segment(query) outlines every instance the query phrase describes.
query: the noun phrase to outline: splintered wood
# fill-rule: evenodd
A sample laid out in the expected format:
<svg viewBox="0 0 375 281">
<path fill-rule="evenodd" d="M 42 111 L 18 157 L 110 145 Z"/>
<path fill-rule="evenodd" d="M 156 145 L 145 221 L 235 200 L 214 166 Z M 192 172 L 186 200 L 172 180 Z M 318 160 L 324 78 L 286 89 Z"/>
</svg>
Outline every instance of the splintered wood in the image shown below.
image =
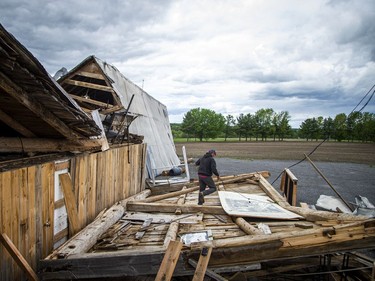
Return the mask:
<svg viewBox="0 0 375 281">
<path fill-rule="evenodd" d="M 98 238 L 97 243 L 87 252 L 73 255 L 75 260 L 90 262 L 90 272 L 99 272 L 102 267 L 100 259 L 111 259 L 110 264 L 106 264 L 106 272 L 113 270 L 119 276 L 131 276 L 144 275 L 157 276 L 157 280 L 169 280 L 174 276 L 189 276 L 195 280 L 202 280 L 206 274 L 217 280 L 227 280 L 211 270 L 233 270 L 233 265 L 256 264 L 276 260 L 284 260 L 293 256 L 305 257 L 368 247 L 375 247 L 375 220 L 348 214 L 339 214 L 292 206 L 266 181 L 262 174 L 254 173 L 224 178 L 218 185 L 221 191 L 255 195 L 277 203 L 279 207 L 298 214 L 297 219 L 231 216 L 224 211 L 217 192 L 205 196 L 205 204 L 198 205 L 198 182 L 183 186 L 179 190 L 163 194 L 134 197 L 125 204 L 119 204 L 125 208 L 122 217 Z M 54 264 L 52 260 L 44 260 L 43 267 L 54 271 L 48 276 L 59 277 L 58 269 L 65 263 Z M 239 209 L 245 202 L 239 200 L 233 205 Z M 75 274 L 83 274 L 84 268 L 76 270 Z M 124 262 L 128 263 L 126 267 L 121 266 Z M 208 251 L 201 254 L 203 248 Z"/>
</svg>

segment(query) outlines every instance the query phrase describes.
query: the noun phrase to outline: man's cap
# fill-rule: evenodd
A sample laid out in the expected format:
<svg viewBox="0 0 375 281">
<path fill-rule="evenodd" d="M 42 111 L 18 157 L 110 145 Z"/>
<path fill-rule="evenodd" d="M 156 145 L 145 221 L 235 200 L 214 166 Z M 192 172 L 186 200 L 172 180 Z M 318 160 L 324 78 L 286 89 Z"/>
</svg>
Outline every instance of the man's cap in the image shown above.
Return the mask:
<svg viewBox="0 0 375 281">
<path fill-rule="evenodd" d="M 209 154 L 213 154 L 216 155 L 216 151 L 214 149 L 210 149 L 208 152 Z"/>
</svg>

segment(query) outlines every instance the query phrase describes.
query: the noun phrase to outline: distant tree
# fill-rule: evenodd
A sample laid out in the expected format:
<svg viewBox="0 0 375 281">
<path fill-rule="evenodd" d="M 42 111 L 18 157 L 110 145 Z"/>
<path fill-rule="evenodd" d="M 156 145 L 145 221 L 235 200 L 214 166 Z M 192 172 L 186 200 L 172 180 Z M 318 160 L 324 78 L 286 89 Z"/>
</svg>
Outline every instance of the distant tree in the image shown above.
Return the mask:
<svg viewBox="0 0 375 281">
<path fill-rule="evenodd" d="M 235 126 L 236 121 L 233 116 L 229 114 L 225 118 L 226 123 L 225 124 L 225 129 L 224 136 L 226 142 L 227 140 L 227 139 L 231 134 L 234 129 L 234 124 Z"/>
<path fill-rule="evenodd" d="M 357 111 L 349 114 L 346 119 L 346 132 L 347 140 L 353 142 L 355 138 L 356 139 L 359 139 L 360 137 L 361 132 L 357 130 L 361 127 L 360 125 L 360 121 L 362 117 L 362 113 L 361 113 Z"/>
<path fill-rule="evenodd" d="M 249 113 L 245 115 L 241 113 L 237 119 L 237 132 L 239 136 L 239 140 L 241 139 L 241 135 L 243 138 L 244 136 L 246 141 L 248 141 L 249 137 L 251 141 L 251 137 L 254 133 L 255 127 L 255 119 L 253 115 Z"/>
<path fill-rule="evenodd" d="M 314 116 L 313 118 L 309 118 L 302 122 L 299 132 L 300 133 L 300 137 L 305 138 L 306 138 L 307 142 L 310 138 L 310 140 L 317 139 L 319 135 L 319 125 L 318 121 Z"/>
<path fill-rule="evenodd" d="M 290 116 L 288 112 L 289 111 L 282 111 L 279 113 L 274 113 L 272 120 L 272 128 L 271 130 L 273 134 L 274 141 L 275 141 L 277 135 L 279 141 L 285 139 L 286 135 L 291 133 L 291 127 L 289 124 Z"/>
<path fill-rule="evenodd" d="M 241 138 L 246 135 L 245 134 L 246 129 L 245 126 L 245 116 L 242 112 L 236 119 L 237 119 L 236 132 L 239 139 L 240 142 L 241 140 Z"/>
<path fill-rule="evenodd" d="M 323 138 L 328 140 L 333 136 L 334 132 L 334 122 L 332 118 L 330 117 L 326 118 L 324 118 L 323 122 L 323 126 L 322 130 Z"/>
<path fill-rule="evenodd" d="M 257 138 L 259 133 L 263 141 L 267 141 L 267 136 L 270 134 L 271 130 L 272 117 L 274 112 L 273 109 L 267 108 L 269 109 L 261 109 L 256 112 L 255 115 Z"/>
<path fill-rule="evenodd" d="M 346 138 L 346 119 L 347 117 L 345 113 L 339 113 L 341 114 L 337 114 L 334 119 L 334 138 L 338 141 L 340 142 Z"/>
<path fill-rule="evenodd" d="M 193 134 L 195 138 L 198 138 L 201 142 L 204 139 L 215 138 L 222 132 L 225 126 L 225 119 L 223 115 L 215 113 L 213 110 L 207 109 L 195 108 L 186 113 L 183 118 L 182 127 L 183 132 L 187 134 Z"/>
<path fill-rule="evenodd" d="M 359 120 L 361 136 L 359 139 L 365 142 L 366 141 L 370 141 L 375 142 L 375 115 L 374 113 L 364 112 L 362 115 L 360 122 Z"/>
</svg>

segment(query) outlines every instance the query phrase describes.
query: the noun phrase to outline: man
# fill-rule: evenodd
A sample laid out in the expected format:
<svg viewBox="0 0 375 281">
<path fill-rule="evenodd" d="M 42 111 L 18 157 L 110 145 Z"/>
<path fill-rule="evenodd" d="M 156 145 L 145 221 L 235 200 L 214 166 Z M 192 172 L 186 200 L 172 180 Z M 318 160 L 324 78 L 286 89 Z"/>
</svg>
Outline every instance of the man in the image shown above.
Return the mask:
<svg viewBox="0 0 375 281">
<path fill-rule="evenodd" d="M 202 205 L 204 202 L 204 196 L 212 193 L 216 191 L 216 186 L 212 178 L 213 173 L 217 176 L 217 180 L 220 181 L 220 177 L 216 167 L 216 161 L 213 159 L 216 155 L 216 150 L 211 149 L 201 158 L 197 160 L 195 164 L 198 166 L 199 164 L 198 174 L 200 187 L 198 201 L 198 205 Z"/>
</svg>

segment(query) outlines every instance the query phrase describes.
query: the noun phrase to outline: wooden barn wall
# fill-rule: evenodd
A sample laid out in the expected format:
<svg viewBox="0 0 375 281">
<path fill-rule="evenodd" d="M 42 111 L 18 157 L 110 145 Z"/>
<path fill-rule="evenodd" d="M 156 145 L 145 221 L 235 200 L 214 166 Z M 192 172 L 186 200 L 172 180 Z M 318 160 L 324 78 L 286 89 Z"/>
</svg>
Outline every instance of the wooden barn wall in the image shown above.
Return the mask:
<svg viewBox="0 0 375 281">
<path fill-rule="evenodd" d="M 36 272 L 38 268 L 38 260 L 45 258 L 52 251 L 57 238 L 54 232 L 54 209 L 64 204 L 62 199 L 55 201 L 56 172 L 63 169 L 71 175 L 78 213 L 79 223 L 81 228 L 92 222 L 99 212 L 115 203 L 144 189 L 145 161 L 145 144 L 138 144 L 111 149 L 107 151 L 80 156 L 70 159 L 64 163 L 47 163 L 0 173 L 0 225 L 1 233 L 5 233 L 12 241 L 23 256 Z M 0 242 L 0 280 L 26 280 L 26 276 L 19 268 L 2 244 Z"/>
</svg>

